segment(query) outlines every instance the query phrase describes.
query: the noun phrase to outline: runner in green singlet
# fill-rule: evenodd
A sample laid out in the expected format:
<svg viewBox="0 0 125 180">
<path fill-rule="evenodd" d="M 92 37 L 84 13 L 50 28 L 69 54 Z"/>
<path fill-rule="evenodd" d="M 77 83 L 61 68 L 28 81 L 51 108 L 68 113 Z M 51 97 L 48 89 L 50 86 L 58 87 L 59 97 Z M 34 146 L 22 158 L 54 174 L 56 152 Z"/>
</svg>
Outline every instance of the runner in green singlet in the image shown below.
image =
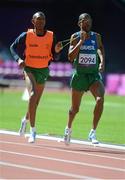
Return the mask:
<svg viewBox="0 0 125 180">
<path fill-rule="evenodd" d="M 99 121 L 101 117 L 103 111 L 104 95 L 104 86 L 102 80 L 101 74 L 100 73 L 104 71 L 104 65 L 105 67 L 104 59 L 105 61 L 104 48 L 101 39 L 101 35 L 95 32 L 91 31 L 92 21 L 91 17 L 88 13 L 84 13 L 79 16 L 78 25 L 80 27 L 80 31 L 75 33 L 71 36 L 70 43 L 70 45 L 68 55 L 70 61 L 73 62 L 75 70 L 71 80 L 72 94 L 72 100 L 71 107 L 69 111 L 69 114 L 66 128 L 65 129 L 64 140 L 65 144 L 69 144 L 70 142 L 71 135 L 72 129 L 71 131 L 73 121 L 76 115 L 79 111 L 79 109 L 83 93 L 89 90 L 94 97 L 96 102 L 93 114 L 93 119 L 92 128 L 90 131 L 88 138 L 90 140 L 95 144 L 99 143 L 99 142 L 96 138 L 96 129 Z"/>
</svg>

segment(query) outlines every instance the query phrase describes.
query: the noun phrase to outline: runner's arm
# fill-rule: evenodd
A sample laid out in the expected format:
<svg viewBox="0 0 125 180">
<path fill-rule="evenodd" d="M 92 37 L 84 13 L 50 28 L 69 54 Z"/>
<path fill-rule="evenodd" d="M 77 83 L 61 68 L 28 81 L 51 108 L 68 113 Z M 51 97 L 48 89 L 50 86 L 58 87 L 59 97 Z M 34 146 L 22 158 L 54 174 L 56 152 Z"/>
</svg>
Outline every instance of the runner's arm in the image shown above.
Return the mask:
<svg viewBox="0 0 125 180">
<path fill-rule="evenodd" d="M 53 59 L 57 61 L 57 59 L 58 61 L 60 57 L 60 53 L 58 53 L 55 51 L 55 47 L 57 43 L 57 40 L 55 34 L 54 34 L 53 38 L 53 42 L 51 51 L 53 56 Z"/>
<path fill-rule="evenodd" d="M 13 57 L 17 62 L 18 60 L 19 59 L 23 59 L 23 61 L 25 56 L 24 53 L 25 49 L 26 45 L 25 46 L 26 36 L 26 32 L 23 32 L 23 33 L 19 35 L 11 45 L 10 48 L 11 53 Z"/>
<path fill-rule="evenodd" d="M 100 59 L 99 70 L 101 72 L 103 72 L 105 68 L 105 52 L 103 44 L 101 39 L 101 35 L 99 34 L 97 34 L 97 36 L 98 48 L 97 52 Z"/>
</svg>

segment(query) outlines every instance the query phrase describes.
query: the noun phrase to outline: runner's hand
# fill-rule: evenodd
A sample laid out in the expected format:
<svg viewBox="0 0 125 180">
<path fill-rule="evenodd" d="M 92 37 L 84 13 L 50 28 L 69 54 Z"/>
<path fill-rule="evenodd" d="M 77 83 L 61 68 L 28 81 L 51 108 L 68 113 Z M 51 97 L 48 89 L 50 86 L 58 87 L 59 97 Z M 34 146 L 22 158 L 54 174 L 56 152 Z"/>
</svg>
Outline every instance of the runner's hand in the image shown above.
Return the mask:
<svg viewBox="0 0 125 180">
<path fill-rule="evenodd" d="M 55 46 L 55 52 L 58 53 L 63 49 L 62 43 L 60 42 L 58 42 Z"/>
<path fill-rule="evenodd" d="M 83 41 L 89 38 L 89 37 L 88 33 L 82 30 L 80 36 L 81 40 Z"/>
<path fill-rule="evenodd" d="M 25 64 L 24 59 L 23 61 L 20 57 L 18 60 L 18 65 L 21 69 L 25 67 Z"/>
</svg>

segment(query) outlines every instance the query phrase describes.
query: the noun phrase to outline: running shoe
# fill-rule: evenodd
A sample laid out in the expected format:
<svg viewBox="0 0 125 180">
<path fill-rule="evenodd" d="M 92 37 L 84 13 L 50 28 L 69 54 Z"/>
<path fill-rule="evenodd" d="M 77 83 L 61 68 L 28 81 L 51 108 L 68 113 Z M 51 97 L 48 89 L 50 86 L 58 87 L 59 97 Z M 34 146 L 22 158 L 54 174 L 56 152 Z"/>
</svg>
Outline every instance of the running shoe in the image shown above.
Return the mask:
<svg viewBox="0 0 125 180">
<path fill-rule="evenodd" d="M 88 141 L 89 139 L 92 143 L 93 144 L 98 144 L 99 142 L 96 138 L 96 134 L 95 130 L 91 129 L 90 134 L 89 132 Z"/>
<path fill-rule="evenodd" d="M 71 144 L 70 143 L 71 136 L 72 130 L 71 129 L 66 127 L 65 130 L 64 139 L 64 143 L 67 145 Z"/>
<path fill-rule="evenodd" d="M 29 143 L 34 143 L 36 138 L 36 132 L 32 132 L 31 131 L 30 136 L 28 140 Z"/>
<path fill-rule="evenodd" d="M 21 121 L 21 123 L 19 131 L 19 135 L 21 136 L 25 134 L 26 130 L 27 122 L 28 120 L 24 117 Z"/>
</svg>

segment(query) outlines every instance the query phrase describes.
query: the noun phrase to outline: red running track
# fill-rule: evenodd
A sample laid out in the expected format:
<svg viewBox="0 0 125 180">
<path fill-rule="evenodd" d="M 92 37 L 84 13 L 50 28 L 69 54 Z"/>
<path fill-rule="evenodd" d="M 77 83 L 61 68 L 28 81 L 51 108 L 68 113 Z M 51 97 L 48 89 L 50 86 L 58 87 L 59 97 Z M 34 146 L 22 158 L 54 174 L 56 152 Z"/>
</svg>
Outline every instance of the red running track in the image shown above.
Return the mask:
<svg viewBox="0 0 125 180">
<path fill-rule="evenodd" d="M 41 139 L 37 139 L 35 143 L 31 144 L 27 143 L 27 139 L 23 137 L 16 136 L 14 135 L 0 134 L 0 178 L 3 179 L 125 179 L 125 150 L 112 149 L 78 144 L 73 143 L 69 146 L 65 146 L 63 142 L 59 142 L 50 140 Z"/>
</svg>

